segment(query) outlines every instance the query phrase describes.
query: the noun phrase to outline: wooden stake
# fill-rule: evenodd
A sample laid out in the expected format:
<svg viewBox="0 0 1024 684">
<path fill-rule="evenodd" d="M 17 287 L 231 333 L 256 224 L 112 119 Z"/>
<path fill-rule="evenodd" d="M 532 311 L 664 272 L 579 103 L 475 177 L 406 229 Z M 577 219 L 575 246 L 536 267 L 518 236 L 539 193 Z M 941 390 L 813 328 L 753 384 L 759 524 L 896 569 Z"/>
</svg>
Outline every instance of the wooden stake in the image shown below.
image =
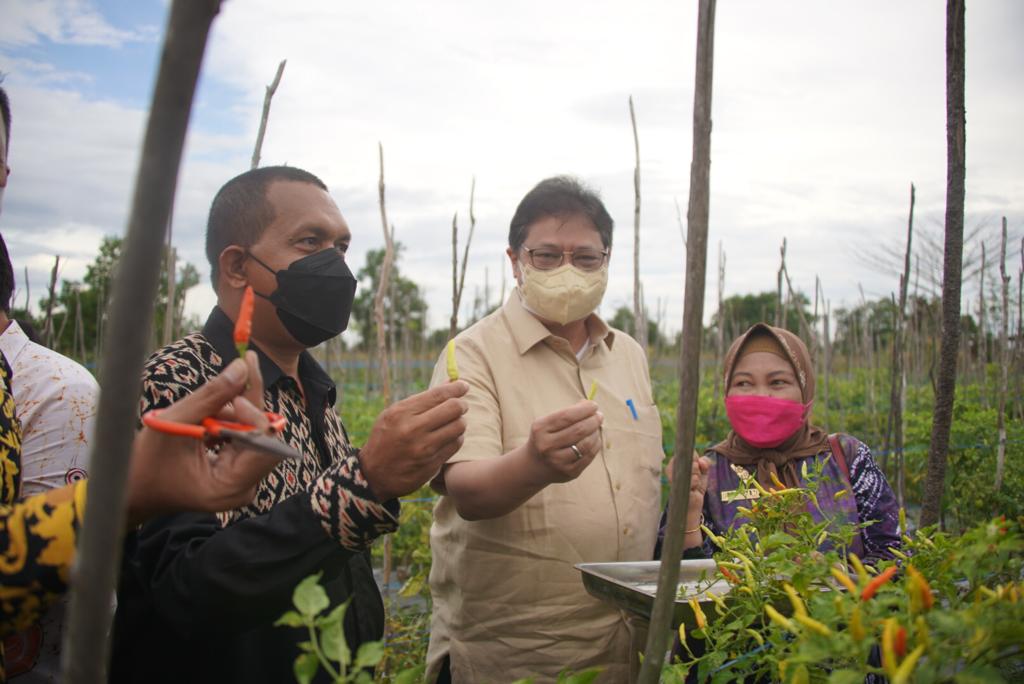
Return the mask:
<svg viewBox="0 0 1024 684">
<path fill-rule="evenodd" d="M 1006 431 L 1005 418 L 1008 383 L 1008 369 L 1010 362 L 1008 335 L 1009 313 L 1009 286 L 1011 278 L 1007 273 L 1006 264 L 1007 223 L 1005 215 L 1002 219 L 1002 227 L 999 270 L 1002 287 L 1001 294 L 1001 301 L 1000 360 L 1001 373 L 998 397 L 998 407 L 997 420 L 998 440 L 996 470 L 994 488 L 997 493 L 1001 490 L 1004 472 L 1007 436 Z"/>
<path fill-rule="evenodd" d="M 171 8 L 141 156 L 123 252 L 117 272 L 112 299 L 109 342 L 104 348 L 100 401 L 90 461 L 89 497 L 93 504 L 86 511 L 73 573 L 69 619 L 63 656 L 63 681 L 73 684 L 99 684 L 106 681 L 105 673 L 110 629 L 110 600 L 115 587 L 120 563 L 125 516 L 125 489 L 130 451 L 135 431 L 143 365 L 151 332 L 165 232 L 171 209 L 193 97 L 211 24 L 219 9 L 220 0 L 175 0 Z"/>
<path fill-rule="evenodd" d="M 266 89 L 260 124 L 251 163 L 251 168 L 254 169 L 258 167 L 261 159 L 261 152 L 269 117 L 269 113 L 272 99 L 280 83 L 287 60 L 282 60 L 279 65 L 272 83 L 266 87 Z"/>
<path fill-rule="evenodd" d="M 700 383 L 700 354 L 702 338 L 709 208 L 711 121 L 715 0 L 699 0 L 693 119 L 693 154 L 690 177 L 690 193 L 687 219 L 688 227 L 687 263 L 680 361 L 681 366 L 673 483 L 669 501 L 667 530 L 660 567 L 657 595 L 654 602 L 645 654 L 638 680 L 642 684 L 655 684 L 659 679 L 671 633 L 670 626 L 677 586 L 683 540 L 683 523 L 688 510 L 697 420 L 697 400 Z"/>
<path fill-rule="evenodd" d="M 647 329 L 643 298 L 642 299 L 639 266 L 641 197 L 640 182 L 640 162 L 638 134 L 634 106 L 632 96 L 629 96 L 629 110 L 634 142 L 635 154 L 634 183 L 634 253 L 633 257 L 634 275 L 634 337 L 646 353 L 648 349 Z"/>
<path fill-rule="evenodd" d="M 51 273 L 48 289 L 48 298 L 45 312 L 42 336 L 47 347 L 54 348 L 54 336 L 52 314 L 53 309 L 56 299 L 56 287 L 60 262 L 60 257 L 58 254 L 55 258 Z"/>
<path fill-rule="evenodd" d="M 956 364 L 960 341 L 960 329 L 965 183 L 965 112 L 964 89 L 965 57 L 964 0 L 947 0 L 946 15 L 946 111 L 947 171 L 942 306 L 942 335 L 932 428 L 920 523 L 921 528 L 939 522 L 949 446 L 949 440 L 956 384 Z"/>
<path fill-rule="evenodd" d="M 378 287 L 374 300 L 374 311 L 377 335 L 377 354 L 384 405 L 388 407 L 391 403 L 391 395 L 390 374 L 384 306 L 387 295 L 391 271 L 394 258 L 393 233 L 393 227 L 389 228 L 386 212 L 383 151 L 382 144 L 379 143 L 380 174 L 378 187 L 379 191 L 379 204 L 385 243 L 385 254 L 381 265 L 378 282 Z"/>
</svg>

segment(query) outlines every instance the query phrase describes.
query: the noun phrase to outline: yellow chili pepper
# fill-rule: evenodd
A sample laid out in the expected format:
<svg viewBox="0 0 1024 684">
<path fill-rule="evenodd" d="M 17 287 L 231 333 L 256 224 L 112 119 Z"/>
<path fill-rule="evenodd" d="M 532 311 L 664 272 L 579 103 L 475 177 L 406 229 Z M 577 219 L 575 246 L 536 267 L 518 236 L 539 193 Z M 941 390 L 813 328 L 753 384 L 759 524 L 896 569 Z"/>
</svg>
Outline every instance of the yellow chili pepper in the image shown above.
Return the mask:
<svg viewBox="0 0 1024 684">
<path fill-rule="evenodd" d="M 752 596 L 755 594 L 751 588 L 752 587 L 747 586 L 743 586 L 739 587 L 738 591 L 746 593 Z"/>
<path fill-rule="evenodd" d="M 761 495 L 767 496 L 770 494 L 769 491 L 764 488 L 758 481 L 755 477 L 750 479 L 752 483 Z"/>
<path fill-rule="evenodd" d="M 825 542 L 828 536 L 828 530 L 823 530 L 816 541 L 817 546 L 821 546 Z"/>
<path fill-rule="evenodd" d="M 727 611 L 728 609 L 723 599 L 718 595 L 711 591 L 706 592 L 706 596 L 714 602 L 718 608 L 722 609 L 723 611 Z"/>
<path fill-rule="evenodd" d="M 838 491 L 833 495 L 834 501 L 838 501 L 849 494 L 848 490 L 844 488 L 844 489 Z"/>
<path fill-rule="evenodd" d="M 689 600 L 689 604 L 694 614 L 697 624 L 698 629 L 703 629 L 707 623 L 705 615 L 700 607 L 699 603 L 695 597 L 691 597 Z"/>
<path fill-rule="evenodd" d="M 901 533 L 907 531 L 906 520 L 906 512 L 904 507 L 900 507 L 898 516 Z"/>
<path fill-rule="evenodd" d="M 908 556 L 897 549 L 893 547 L 888 547 L 888 551 L 898 558 L 906 562 L 910 560 Z"/>
<path fill-rule="evenodd" d="M 831 567 L 830 571 L 834 578 L 848 590 L 852 595 L 856 595 L 857 591 L 857 587 L 846 572 L 835 567 Z"/>
<path fill-rule="evenodd" d="M 753 518 L 753 513 L 749 508 L 738 506 L 736 509 L 737 513 L 738 513 L 745 517 L 749 518 Z"/>
<path fill-rule="evenodd" d="M 795 669 L 791 679 L 789 680 L 790 684 L 809 684 L 809 674 L 806 666 L 801 662 Z"/>
<path fill-rule="evenodd" d="M 447 374 L 450 381 L 457 381 L 459 378 L 459 373 L 456 360 L 455 349 L 455 341 L 453 339 L 448 342 L 447 347 L 446 358 Z"/>
<path fill-rule="evenodd" d="M 748 628 L 744 629 L 751 637 L 755 639 L 760 646 L 764 646 L 764 639 L 760 633 L 755 630 Z"/>
<path fill-rule="evenodd" d="M 897 626 L 895 618 L 887 618 L 884 622 L 882 641 L 882 662 L 883 668 L 889 677 L 894 677 L 897 669 L 895 646 L 895 642 Z"/>
<path fill-rule="evenodd" d="M 916 632 L 916 639 L 917 643 L 926 647 L 930 644 L 930 632 L 926 621 L 922 615 L 918 615 L 915 620 Z"/>
<path fill-rule="evenodd" d="M 780 490 L 785 490 L 787 488 L 778 477 L 777 473 L 773 471 L 769 473 L 770 478 L 775 486 Z"/>
<path fill-rule="evenodd" d="M 860 608 L 859 606 L 854 606 L 850 620 L 850 624 L 849 626 L 850 632 L 854 639 L 859 642 L 863 641 L 866 636 L 866 631 L 862 619 Z"/>
<path fill-rule="evenodd" d="M 985 586 L 979 586 L 979 591 L 987 597 L 998 600 L 999 596 L 996 592 Z"/>
<path fill-rule="evenodd" d="M 831 631 L 827 626 L 805 614 L 799 614 L 794 615 L 795 620 L 809 629 L 823 636 L 827 636 L 831 635 Z"/>
<path fill-rule="evenodd" d="M 700 528 L 703 533 L 707 537 L 720 548 L 724 546 L 724 540 L 720 537 L 714 534 L 707 526 L 702 524 Z"/>
<path fill-rule="evenodd" d="M 587 396 L 587 400 L 592 401 L 595 399 L 598 388 L 598 384 L 595 379 L 591 384 Z"/>
<path fill-rule="evenodd" d="M 793 586 L 788 583 L 783 583 L 783 588 L 787 594 L 792 605 L 796 616 L 807 616 L 807 611 L 803 602 L 798 593 Z"/>
<path fill-rule="evenodd" d="M 766 613 L 771 621 L 783 628 L 791 632 L 796 633 L 797 629 L 791 620 L 780 614 L 775 608 L 767 604 L 764 607 Z"/>
<path fill-rule="evenodd" d="M 913 545 L 915 543 L 913 539 L 906 534 L 902 534 L 902 539 L 905 543 L 909 545 Z"/>
<path fill-rule="evenodd" d="M 854 568 L 857 573 L 860 582 L 866 582 L 868 579 L 868 572 L 857 555 L 853 553 L 849 553 L 849 559 Z"/>
<path fill-rule="evenodd" d="M 684 623 L 680 623 L 678 630 L 679 639 L 681 644 L 686 644 L 686 632 Z"/>
<path fill-rule="evenodd" d="M 907 684 L 917 662 L 926 649 L 925 645 L 919 645 L 913 650 L 906 657 L 896 670 L 892 677 L 892 684 Z"/>
</svg>

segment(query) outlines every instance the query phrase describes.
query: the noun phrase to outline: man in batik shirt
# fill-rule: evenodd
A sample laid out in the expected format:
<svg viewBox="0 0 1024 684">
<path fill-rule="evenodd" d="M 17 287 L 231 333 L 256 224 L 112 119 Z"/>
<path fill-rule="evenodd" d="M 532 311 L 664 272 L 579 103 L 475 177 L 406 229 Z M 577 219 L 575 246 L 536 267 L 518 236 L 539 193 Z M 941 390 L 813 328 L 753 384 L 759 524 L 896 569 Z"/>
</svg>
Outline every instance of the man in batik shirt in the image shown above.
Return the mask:
<svg viewBox="0 0 1024 684">
<path fill-rule="evenodd" d="M 383 606 L 370 566 L 368 546 L 377 537 L 398 527 L 398 498 L 424 484 L 462 443 L 465 383 L 451 383 L 397 403 L 380 415 L 363 449 L 352 447 L 335 409 L 336 387 L 307 350 L 346 328 L 356 283 L 343 258 L 352 235 L 323 183 L 310 173 L 291 167 L 266 167 L 245 173 L 226 183 L 213 201 L 208 223 L 207 252 L 219 301 L 202 330 L 155 352 L 145 366 L 141 411 L 158 408 L 193 390 L 236 355 L 232 332 L 245 288 L 251 285 L 256 295 L 251 345 L 258 352 L 265 389 L 264 408 L 287 418 L 283 439 L 303 454 L 303 460 L 283 462 L 263 480 L 251 505 L 214 515 L 183 514 L 149 522 L 127 546 L 115 628 L 112 681 L 280 682 L 293 680 L 293 663 L 308 632 L 272 624 L 290 607 L 293 589 L 304 578 L 318 572 L 333 606 L 350 599 L 343 630 L 351 649 L 383 635 Z"/>
</svg>

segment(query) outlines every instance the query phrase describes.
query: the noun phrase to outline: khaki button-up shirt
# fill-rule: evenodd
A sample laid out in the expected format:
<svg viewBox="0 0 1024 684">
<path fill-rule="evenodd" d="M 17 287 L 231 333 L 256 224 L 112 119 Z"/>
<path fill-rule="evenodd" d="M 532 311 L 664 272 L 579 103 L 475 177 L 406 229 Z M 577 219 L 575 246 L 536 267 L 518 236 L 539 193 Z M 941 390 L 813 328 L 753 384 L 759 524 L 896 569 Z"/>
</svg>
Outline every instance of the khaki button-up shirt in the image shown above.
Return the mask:
<svg viewBox="0 0 1024 684">
<path fill-rule="evenodd" d="M 604 415 L 601 452 L 576 480 L 547 486 L 513 512 L 495 519 L 472 521 L 461 519 L 449 497 L 442 496 L 435 508 L 431 537 L 433 560 L 430 581 L 434 609 L 428 658 L 430 672 L 436 672 L 445 654 L 450 654 L 453 681 L 477 684 L 510 682 L 531 675 L 539 682 L 553 680 L 561 670 L 605 666 L 603 681 L 627 681 L 630 637 L 622 613 L 586 593 L 575 563 L 649 560 L 653 554 L 660 504 L 660 474 L 664 457 L 659 412 L 654 404 L 645 355 L 635 341 L 592 315 L 586 320 L 590 344 L 580 361 L 566 340 L 553 336 L 522 304 L 517 290 L 503 307 L 456 337 L 456 352 L 461 378 L 469 382 L 466 442 L 448 463 L 496 458 L 526 443 L 533 421 L 584 399 L 593 381 L 599 383 L 595 400 Z M 435 369 L 432 385 L 447 381 L 443 354 Z"/>
</svg>

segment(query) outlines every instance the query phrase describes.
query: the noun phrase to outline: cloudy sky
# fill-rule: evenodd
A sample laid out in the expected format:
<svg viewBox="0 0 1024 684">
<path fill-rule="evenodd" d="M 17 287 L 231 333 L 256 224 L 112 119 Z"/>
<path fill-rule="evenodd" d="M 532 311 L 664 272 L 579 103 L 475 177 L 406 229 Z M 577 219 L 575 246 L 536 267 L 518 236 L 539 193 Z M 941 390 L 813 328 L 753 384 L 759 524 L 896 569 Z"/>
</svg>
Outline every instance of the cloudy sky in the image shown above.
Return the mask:
<svg viewBox="0 0 1024 684">
<path fill-rule="evenodd" d="M 301 166 L 323 177 L 355 234 L 350 263 L 362 266 L 365 251 L 384 244 L 376 202 L 377 142 L 384 144 L 389 215 L 406 249 L 399 268 L 425 288 L 433 327 L 446 326 L 450 305 L 450 224 L 457 210 L 464 235 L 471 178 L 476 178 L 477 233 L 472 246 L 466 298 L 489 283 L 492 302 L 498 298 L 508 221 L 520 197 L 544 176 L 575 173 L 601 192 L 617 225 L 605 313 L 632 301 L 633 149 L 627 97 L 636 101 L 642 164 L 641 270 L 649 309 L 663 311 L 665 328 L 677 331 L 681 320 L 684 253 L 676 203 L 685 219 L 688 192 L 696 5 L 691 2 L 522 1 L 513 3 L 304 1 L 230 0 L 215 22 L 194 111 L 176 205 L 173 239 L 181 255 L 202 270 L 204 282 L 189 293 L 188 310 L 204 316 L 214 301 L 202 248 L 205 213 L 221 183 L 249 166 L 265 87 L 282 58 L 289 61 L 273 105 L 262 163 Z M 815 2 L 734 0 L 719 3 L 716 28 L 708 297 L 715 295 L 714 263 L 719 242 L 727 254 L 726 295 L 774 289 L 780 242 L 788 238 L 788 262 L 796 288 L 811 293 L 818 274 L 833 308 L 857 302 L 861 284 L 869 297 L 889 296 L 897 281 L 863 256 L 904 240 L 910 183 L 917 184 L 916 225 L 923 231 L 941 231 L 945 196 L 944 1 Z M 63 278 L 80 279 L 104 235 L 122 234 L 167 11 L 166 1 L 5 0 L 0 33 L 0 69 L 14 109 L 9 181 L 0 222 L 19 275 L 28 266 L 33 300 L 41 293 L 55 253 L 66 258 Z M 967 8 L 967 225 L 981 228 L 993 251 L 1001 216 L 1010 222 L 1012 273 L 1017 272 L 1024 219 L 1024 41 L 1024 2 L 989 0 Z"/>
</svg>

